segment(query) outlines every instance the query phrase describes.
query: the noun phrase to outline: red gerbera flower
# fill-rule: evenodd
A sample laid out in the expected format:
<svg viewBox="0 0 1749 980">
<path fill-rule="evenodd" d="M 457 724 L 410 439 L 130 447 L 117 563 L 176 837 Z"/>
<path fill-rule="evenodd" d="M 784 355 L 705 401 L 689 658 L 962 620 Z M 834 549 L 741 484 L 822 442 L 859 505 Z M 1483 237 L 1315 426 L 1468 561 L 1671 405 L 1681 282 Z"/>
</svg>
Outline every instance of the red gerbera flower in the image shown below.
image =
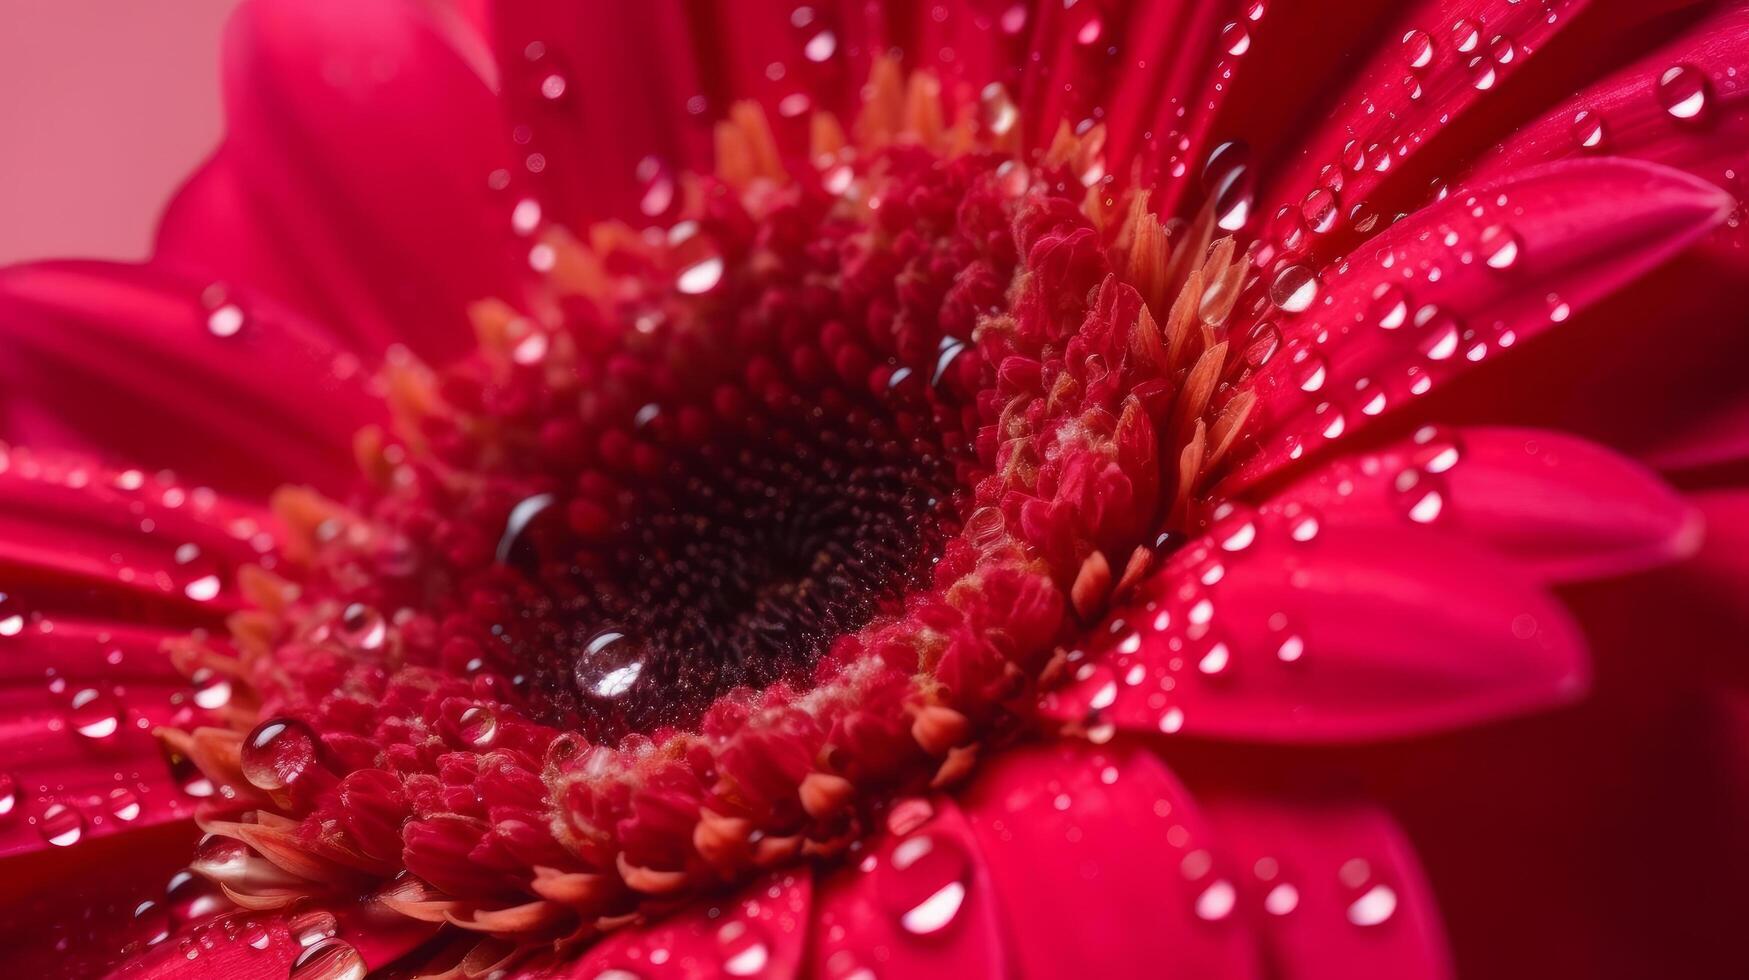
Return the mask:
<svg viewBox="0 0 1749 980">
<path fill-rule="evenodd" d="M 227 41 L 228 141 L 171 206 L 150 264 L 43 263 L 0 274 L 2 401 L 0 830 L 15 961 L 41 972 L 143 976 L 995 977 L 1277 976 L 1723 975 L 1741 840 L 1743 711 L 1740 618 L 1749 523 L 1739 187 L 1749 139 L 1749 4 L 1594 0 L 1066 0 L 1062 4 L 414 3 L 403 0 L 250 0 Z M 1546 719 L 1472 727 L 1566 705 Z"/>
</svg>

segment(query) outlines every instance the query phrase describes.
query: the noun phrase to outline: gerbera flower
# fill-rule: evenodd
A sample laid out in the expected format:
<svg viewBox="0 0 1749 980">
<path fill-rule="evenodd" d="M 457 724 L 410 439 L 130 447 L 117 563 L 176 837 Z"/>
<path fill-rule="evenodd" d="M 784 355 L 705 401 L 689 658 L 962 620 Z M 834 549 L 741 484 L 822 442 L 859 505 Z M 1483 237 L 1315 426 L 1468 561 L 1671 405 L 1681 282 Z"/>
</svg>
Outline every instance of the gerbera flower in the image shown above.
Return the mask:
<svg viewBox="0 0 1749 980">
<path fill-rule="evenodd" d="M 1745 161 L 1749 6 L 1532 0 L 845 5 L 249 0 L 227 39 L 228 140 L 169 208 L 152 263 L 25 265 L 0 276 L 6 452 L 0 455 L 0 645 L 6 649 L 0 819 L 16 961 L 68 975 L 364 976 L 1422 976 L 1721 972 L 1740 824 L 1742 697 L 1720 693 L 1744 579 L 1742 234 L 1735 195 Z"/>
</svg>

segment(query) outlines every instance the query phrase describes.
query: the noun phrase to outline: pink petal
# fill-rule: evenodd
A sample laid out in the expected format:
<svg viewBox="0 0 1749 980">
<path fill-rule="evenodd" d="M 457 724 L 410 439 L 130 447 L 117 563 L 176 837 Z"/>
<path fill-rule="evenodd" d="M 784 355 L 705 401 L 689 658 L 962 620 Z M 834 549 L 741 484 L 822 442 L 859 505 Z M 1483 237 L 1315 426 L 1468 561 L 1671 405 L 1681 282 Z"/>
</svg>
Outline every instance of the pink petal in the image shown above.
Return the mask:
<svg viewBox="0 0 1749 980">
<path fill-rule="evenodd" d="M 1728 398 L 1712 410 L 1684 426 L 1668 432 L 1642 450 L 1648 463 L 1662 470 L 1676 471 L 1749 461 L 1749 397 L 1738 391 L 1734 398 Z"/>
<path fill-rule="evenodd" d="M 428 16 L 419 4 L 377 0 L 258 0 L 240 7 L 228 31 L 225 74 L 228 136 L 218 160 L 169 211 L 160 239 L 159 260 L 211 279 L 294 288 L 285 297 L 313 316 L 340 324 L 360 349 L 373 352 L 397 341 L 437 359 L 472 342 L 465 305 L 488 296 L 519 297 L 511 221 L 512 197 L 490 190 L 489 174 L 513 174 L 504 136 L 508 131 L 470 50 L 457 47 L 454 22 Z"/>
<path fill-rule="evenodd" d="M 565 967 L 560 975 L 588 980 L 619 969 L 649 980 L 711 976 L 798 976 L 807 944 L 813 896 L 812 876 L 804 871 L 771 874 L 718 901 L 697 904 L 651 924 L 616 930 Z"/>
<path fill-rule="evenodd" d="M 229 487 L 265 490 L 285 481 L 349 484 L 355 470 L 349 447 L 355 429 L 381 416 L 381 402 L 366 395 L 357 360 L 335 348 L 323 332 L 247 291 L 179 277 L 153 268 L 82 262 L 58 262 L 12 267 L 0 273 L 0 384 L 7 436 L 34 443 L 28 422 L 51 416 L 99 456 L 151 459 L 154 466 L 174 466 L 193 479 L 223 482 Z"/>
<path fill-rule="evenodd" d="M 1186 791 L 1151 754 L 1070 743 L 1005 751 L 978 773 L 962 804 L 992 882 L 1018 972 L 1027 977 L 1116 976 L 1248 977 L 1260 974 L 1254 935 L 1237 909 L 1236 868 L 1221 860 L 1216 838 Z"/>
<path fill-rule="evenodd" d="M 881 975 L 916 977 L 995 978 L 1011 976 L 1013 970 L 997 887 L 980 857 L 977 838 L 960 807 L 944 796 L 930 799 L 912 798 L 898 802 L 887 816 L 888 832 L 876 838 L 863 854 L 820 880 L 810 961 L 813 976 L 850 979 L 861 969 L 879 968 Z"/>
<path fill-rule="evenodd" d="M 1280 299 L 1306 312 L 1283 315 L 1281 350 L 1244 385 L 1260 395 L 1253 431 L 1259 445 L 1225 482 L 1230 492 L 1360 429 L 1501 352 L 1544 331 L 1668 259 L 1722 221 L 1736 205 L 1728 195 L 1690 176 L 1660 166 L 1625 160 L 1574 160 L 1526 171 L 1496 185 L 1451 197 L 1393 226 L 1314 280 L 1291 269 L 1271 285 Z"/>
<path fill-rule="evenodd" d="M 1633 462 L 1572 436 L 1545 430 L 1499 428 L 1427 429 L 1382 451 L 1336 461 L 1309 474 L 1277 495 L 1269 507 L 1284 508 L 1296 532 L 1316 535 L 1321 527 L 1401 527 L 1410 521 L 1434 524 L 1450 534 L 1483 544 L 1538 577 L 1555 582 L 1608 577 L 1666 564 L 1693 555 L 1703 536 L 1698 514 L 1678 494 Z"/>
<path fill-rule="evenodd" d="M 1343 244 L 1367 235 L 1374 227 L 1359 214 L 1377 215 L 1391 204 L 1381 199 L 1380 188 L 1399 174 L 1413 169 L 1424 151 L 1483 107 L 1498 104 L 1517 76 L 1550 41 L 1575 21 L 1589 0 L 1555 0 L 1551 3 L 1525 4 L 1512 0 L 1424 0 L 1403 4 L 1392 25 L 1384 29 L 1370 60 L 1352 81 L 1333 110 L 1326 113 L 1264 197 L 1266 218 L 1287 207 L 1290 218 L 1274 231 L 1303 228 L 1296 219 L 1304 201 L 1321 188 L 1336 191 L 1339 219 L 1335 228 L 1311 236 L 1327 238 L 1329 242 L 1310 242 L 1295 253 L 1313 249 L 1322 256 L 1340 253 Z M 1275 245 L 1285 240 L 1275 233 Z"/>
<path fill-rule="evenodd" d="M 1108 724 L 1139 731 L 1268 742 L 1340 742 L 1393 738 L 1495 719 L 1563 703 L 1584 690 L 1587 673 L 1582 639 L 1564 609 L 1508 564 L 1474 544 L 1407 521 L 1392 527 L 1353 526 L 1324 528 L 1306 540 L 1296 539 L 1298 525 L 1286 514 L 1238 511 L 1180 552 L 1112 618 L 1064 688 L 1046 696 L 1041 706 L 1047 716 L 1099 730 Z"/>
<path fill-rule="evenodd" d="M 1451 959 L 1442 936 L 1438 911 L 1411 848 L 1389 815 L 1369 805 L 1216 795 L 1204 799 L 1207 813 L 1235 869 L 1241 904 L 1263 936 L 1266 959 L 1281 980 L 1444 978 L 1452 975 Z"/>
</svg>

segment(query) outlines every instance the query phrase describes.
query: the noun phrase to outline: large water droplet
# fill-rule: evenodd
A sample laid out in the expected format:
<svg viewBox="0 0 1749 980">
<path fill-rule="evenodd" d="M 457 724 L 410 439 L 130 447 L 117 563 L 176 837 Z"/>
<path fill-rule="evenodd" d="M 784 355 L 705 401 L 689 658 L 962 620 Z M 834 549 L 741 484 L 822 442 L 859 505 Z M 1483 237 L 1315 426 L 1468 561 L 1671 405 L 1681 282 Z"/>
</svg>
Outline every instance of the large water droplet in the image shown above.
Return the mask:
<svg viewBox="0 0 1749 980">
<path fill-rule="evenodd" d="M 1236 57 L 1244 55 L 1249 49 L 1251 45 L 1251 38 L 1247 29 L 1243 23 L 1237 22 L 1230 22 L 1223 27 L 1220 33 L 1220 42 L 1222 47 L 1228 54 Z"/>
<path fill-rule="evenodd" d="M 1434 46 L 1431 38 L 1425 31 L 1411 30 L 1402 37 L 1402 49 L 1405 62 L 1410 68 L 1417 69 L 1425 68 L 1431 63 L 1434 53 Z"/>
<path fill-rule="evenodd" d="M 940 932 L 954 922 L 966 898 L 968 861 L 964 850 L 951 839 L 921 832 L 895 845 L 877 886 L 883 903 L 897 916 L 900 925 L 906 932 L 916 935 L 928 935 Z"/>
<path fill-rule="evenodd" d="M 1691 121 L 1700 119 L 1707 110 L 1711 96 L 1711 84 L 1704 72 L 1690 65 L 1676 65 L 1663 72 L 1656 83 L 1657 98 L 1667 114 L 1680 121 Z"/>
<path fill-rule="evenodd" d="M 362 980 L 368 972 L 368 966 L 356 949 L 342 940 L 330 938 L 304 949 L 293 963 L 290 974 L 290 980 Z"/>
<path fill-rule="evenodd" d="M 465 710 L 459 718 L 458 732 L 463 742 L 472 748 L 482 750 L 491 746 L 496 739 L 498 730 L 498 721 L 493 711 L 485 706 L 474 706 Z"/>
<path fill-rule="evenodd" d="M 133 914 L 135 933 L 145 945 L 156 945 L 169 937 L 171 924 L 168 913 L 159 903 L 149 900 L 145 900 L 136 905 Z"/>
<path fill-rule="evenodd" d="M 69 701 L 69 721 L 78 733 L 93 740 L 104 740 L 116 734 L 122 723 L 122 709 L 118 702 L 111 696 L 96 688 L 84 688 L 74 692 Z"/>
<path fill-rule="evenodd" d="M 1278 271 L 1270 286 L 1270 300 L 1277 308 L 1290 313 L 1302 312 L 1310 307 L 1318 295 L 1318 280 L 1316 274 L 1311 268 L 1301 265 L 1289 265 Z"/>
<path fill-rule="evenodd" d="M 1520 254 L 1520 239 L 1516 232 L 1509 226 L 1502 224 L 1495 224 L 1484 229 L 1480 237 L 1480 253 L 1489 267 L 1498 270 L 1510 268 L 1518 259 Z"/>
<path fill-rule="evenodd" d="M 625 633 L 616 629 L 604 629 L 593 635 L 587 642 L 574 667 L 574 676 L 579 690 L 587 696 L 604 699 L 616 699 L 625 695 L 637 684 L 644 665 L 644 651 L 641 644 Z"/>
<path fill-rule="evenodd" d="M 211 881 L 189 869 L 183 869 L 172 875 L 166 884 L 165 893 L 165 905 L 178 922 L 190 922 L 203 918 L 225 908 L 229 903 L 218 886 Z"/>
<path fill-rule="evenodd" d="M 293 784 L 317 765 L 318 742 L 313 732 L 302 722 L 288 718 L 274 718 L 259 724 L 244 741 L 241 751 L 241 766 L 244 777 L 256 788 L 270 792 L 282 790 Z"/>
</svg>

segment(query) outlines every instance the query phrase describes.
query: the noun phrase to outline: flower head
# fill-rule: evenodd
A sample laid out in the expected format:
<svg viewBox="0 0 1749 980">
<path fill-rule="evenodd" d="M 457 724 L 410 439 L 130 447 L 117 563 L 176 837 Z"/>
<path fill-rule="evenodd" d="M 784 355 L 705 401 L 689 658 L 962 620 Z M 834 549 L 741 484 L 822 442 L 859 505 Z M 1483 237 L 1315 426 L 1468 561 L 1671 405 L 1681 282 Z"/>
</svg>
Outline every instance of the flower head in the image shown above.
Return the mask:
<svg viewBox="0 0 1749 980">
<path fill-rule="evenodd" d="M 15 446 L 0 458 L 0 558 L 27 574 L 0 604 L 0 643 L 17 643 L 31 711 L 3 752 L 11 850 L 46 870 L 144 833 L 191 846 L 161 899 L 118 879 L 81 890 L 80 967 L 127 973 L 719 976 L 1117 973 L 1446 975 L 1452 962 L 1433 894 L 1450 895 L 1459 965 L 1480 970 L 1512 951 L 1480 940 L 1466 871 L 1430 888 L 1390 810 L 1425 812 L 1464 788 L 1417 786 L 1416 767 L 1507 771 L 1529 729 L 1447 734 L 1584 699 L 1610 587 L 1636 592 L 1626 632 L 1642 628 L 1661 566 L 1742 572 L 1702 544 L 1701 507 L 1740 528 L 1733 478 L 1741 387 L 1702 383 L 1742 338 L 1704 329 L 1672 353 L 1658 316 L 1740 318 L 1736 180 L 1745 141 L 1736 88 L 1749 12 L 1710 3 L 1640 23 L 1613 5 L 1580 3 L 1224 4 L 731 8 L 366 3 L 252 1 L 232 28 L 230 139 L 168 212 L 157 259 L 138 269 L 60 263 L 9 270 L 0 284 L 0 338 L 35 365 L 4 403 Z M 1597 398 L 1596 387 L 1653 373 L 1691 381 L 1694 395 Z M 1337 22 L 1383 47 L 1357 66 L 1307 38 Z M 158 452 L 181 472 L 117 468 L 114 459 Z M 1659 689 L 1705 691 L 1709 674 L 1685 669 Z M 1449 865 L 1437 819 L 1419 832 Z M 1625 452 L 1661 463 L 1687 496 Z"/>
</svg>

